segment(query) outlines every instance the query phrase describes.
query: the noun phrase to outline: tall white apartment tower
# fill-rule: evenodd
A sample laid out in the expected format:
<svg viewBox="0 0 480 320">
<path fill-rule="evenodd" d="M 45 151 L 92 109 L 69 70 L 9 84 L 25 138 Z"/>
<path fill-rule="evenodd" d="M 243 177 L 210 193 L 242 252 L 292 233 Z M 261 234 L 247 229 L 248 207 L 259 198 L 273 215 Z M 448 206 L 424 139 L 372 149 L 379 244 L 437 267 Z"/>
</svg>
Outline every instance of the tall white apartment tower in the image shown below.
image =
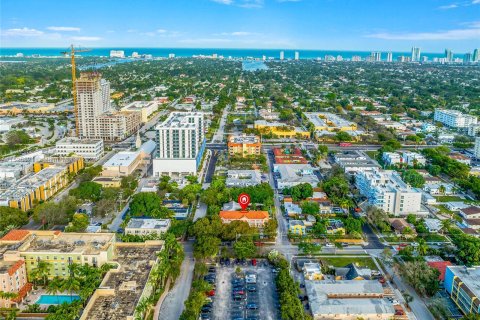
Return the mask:
<svg viewBox="0 0 480 320">
<path fill-rule="evenodd" d="M 300 55 L 298 51 L 295 51 L 295 55 L 294 59 L 297 60 L 299 60 Z"/>
<path fill-rule="evenodd" d="M 182 174 L 195 174 L 204 152 L 206 143 L 205 138 L 204 115 L 200 112 L 172 112 L 168 118 L 162 123 L 156 126 L 157 134 L 156 143 L 157 141 L 157 157 L 153 161 L 153 171 L 155 176 L 159 176 L 163 174 L 171 174 L 175 173 Z"/>
<path fill-rule="evenodd" d="M 472 58 L 472 62 L 479 62 L 480 60 L 480 49 L 474 49 Z"/>
<path fill-rule="evenodd" d="M 445 49 L 445 60 L 448 62 L 452 62 L 453 60 L 453 54 L 452 50 L 448 49 Z"/>
<path fill-rule="evenodd" d="M 284 60 L 284 51 L 280 51 L 280 60 Z"/>
<path fill-rule="evenodd" d="M 420 61 L 421 51 L 419 47 L 412 47 L 411 56 L 411 61 L 414 62 L 418 62 Z"/>
<path fill-rule="evenodd" d="M 388 52 L 387 55 L 387 62 L 391 62 L 393 61 L 393 57 L 392 52 Z"/>
<path fill-rule="evenodd" d="M 371 55 L 371 60 L 373 61 L 377 61 L 375 62 L 381 61 L 381 52 L 372 52 Z"/>
<path fill-rule="evenodd" d="M 105 109 L 110 107 L 105 105 L 107 98 L 106 94 L 108 94 L 108 102 L 110 93 L 109 83 L 103 79 L 103 83 L 99 73 L 81 73 L 80 78 L 76 80 L 78 111 L 78 131 L 79 137 L 83 138 L 87 137 L 89 138 L 93 136 L 95 131 L 95 118 L 103 114 Z"/>
</svg>

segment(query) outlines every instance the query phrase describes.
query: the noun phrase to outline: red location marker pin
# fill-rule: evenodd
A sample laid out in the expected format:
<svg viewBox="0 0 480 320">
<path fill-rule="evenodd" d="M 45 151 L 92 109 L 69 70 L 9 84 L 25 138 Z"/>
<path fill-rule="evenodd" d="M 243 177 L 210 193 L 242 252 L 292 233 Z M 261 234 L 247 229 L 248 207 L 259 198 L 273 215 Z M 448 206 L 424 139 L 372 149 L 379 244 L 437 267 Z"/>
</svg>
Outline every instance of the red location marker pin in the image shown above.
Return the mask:
<svg viewBox="0 0 480 320">
<path fill-rule="evenodd" d="M 249 194 L 243 193 L 238 196 L 238 202 L 242 209 L 242 211 L 246 211 L 247 208 L 250 202 L 250 196 L 248 195 Z"/>
</svg>

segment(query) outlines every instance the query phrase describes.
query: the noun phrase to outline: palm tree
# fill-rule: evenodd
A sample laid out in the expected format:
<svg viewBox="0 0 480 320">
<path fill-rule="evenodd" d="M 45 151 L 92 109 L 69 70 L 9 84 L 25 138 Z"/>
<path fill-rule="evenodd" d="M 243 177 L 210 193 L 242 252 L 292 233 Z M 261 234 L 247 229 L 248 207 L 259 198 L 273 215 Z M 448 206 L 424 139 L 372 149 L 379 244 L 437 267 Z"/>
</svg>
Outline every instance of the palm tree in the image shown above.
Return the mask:
<svg viewBox="0 0 480 320">
<path fill-rule="evenodd" d="M 39 259 L 37 265 L 33 273 L 33 278 L 37 280 L 41 279 L 43 280 L 42 284 L 45 286 L 48 282 L 48 277 L 50 273 L 50 266 L 48 262 Z"/>
<path fill-rule="evenodd" d="M 63 290 L 69 291 L 70 297 L 70 303 L 72 300 L 72 294 L 75 290 L 76 293 L 80 288 L 80 282 L 77 278 L 72 276 L 64 280 L 62 287 Z"/>
<path fill-rule="evenodd" d="M 0 299 L 11 300 L 17 297 L 18 295 L 17 293 L 2 291 L 0 291 Z"/>
<path fill-rule="evenodd" d="M 444 195 L 446 191 L 446 187 L 442 184 L 441 186 L 440 184 L 439 191 L 442 195 Z"/>
<path fill-rule="evenodd" d="M 57 276 L 58 277 L 55 277 L 51 280 L 46 288 L 46 292 L 49 294 L 55 295 L 60 292 L 62 287 L 63 287 L 63 282 L 64 280 Z M 58 295 L 57 296 L 57 304 L 59 304 Z"/>
<path fill-rule="evenodd" d="M 442 226 L 441 231 L 442 229 L 442 233 L 448 232 L 448 231 L 450 228 L 452 224 L 451 220 L 447 219 L 445 219 L 441 221 Z"/>
<path fill-rule="evenodd" d="M 425 256 L 427 253 L 429 247 L 424 239 L 419 239 L 418 244 L 418 251 L 421 256 Z"/>
</svg>

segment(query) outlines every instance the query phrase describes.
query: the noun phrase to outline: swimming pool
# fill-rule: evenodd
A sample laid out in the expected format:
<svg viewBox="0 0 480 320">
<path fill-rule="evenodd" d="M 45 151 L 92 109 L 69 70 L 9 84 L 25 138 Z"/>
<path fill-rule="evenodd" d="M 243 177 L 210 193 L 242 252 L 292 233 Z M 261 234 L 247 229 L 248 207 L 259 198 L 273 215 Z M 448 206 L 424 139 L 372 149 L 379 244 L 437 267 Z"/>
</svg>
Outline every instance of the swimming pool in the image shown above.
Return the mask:
<svg viewBox="0 0 480 320">
<path fill-rule="evenodd" d="M 55 304 L 61 304 L 65 302 L 69 303 L 74 301 L 76 300 L 80 300 L 80 297 L 77 295 L 71 295 L 73 296 L 67 295 L 41 295 L 39 299 L 35 302 L 38 304 L 44 304 L 48 305 Z"/>
</svg>

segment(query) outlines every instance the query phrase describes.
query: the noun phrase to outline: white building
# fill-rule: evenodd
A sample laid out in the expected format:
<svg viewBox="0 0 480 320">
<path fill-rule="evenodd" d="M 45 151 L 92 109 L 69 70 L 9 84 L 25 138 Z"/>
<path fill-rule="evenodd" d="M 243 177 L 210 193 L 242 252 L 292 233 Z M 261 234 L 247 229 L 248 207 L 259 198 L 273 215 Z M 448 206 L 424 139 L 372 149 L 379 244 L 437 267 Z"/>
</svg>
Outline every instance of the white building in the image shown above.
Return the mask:
<svg viewBox="0 0 480 320">
<path fill-rule="evenodd" d="M 387 60 L 385 61 L 389 62 L 392 62 L 393 60 L 392 52 L 388 52 L 387 55 Z"/>
<path fill-rule="evenodd" d="M 226 185 L 228 187 L 239 187 L 254 186 L 262 182 L 261 174 L 259 170 L 228 170 L 227 174 Z"/>
<path fill-rule="evenodd" d="M 141 236 L 153 234 L 157 234 L 160 235 L 167 232 L 170 226 L 170 219 L 134 219 L 136 218 L 130 220 L 125 230 L 125 234 L 136 235 Z"/>
<path fill-rule="evenodd" d="M 382 156 L 382 158 L 386 165 L 393 165 L 402 163 L 402 158 L 399 153 L 393 152 L 384 152 Z"/>
<path fill-rule="evenodd" d="M 80 156 L 87 160 L 95 161 L 101 158 L 103 154 L 104 150 L 104 144 L 102 139 L 81 139 L 72 137 L 68 137 L 60 140 L 56 143 L 55 154 L 61 156 L 67 156 L 73 154 Z"/>
<path fill-rule="evenodd" d="M 124 50 L 111 50 L 110 53 L 110 57 L 113 58 L 125 58 L 125 55 Z"/>
<path fill-rule="evenodd" d="M 157 134 L 157 156 L 153 162 L 153 172 L 154 176 L 159 176 L 163 174 L 171 174 L 175 173 L 182 174 L 191 174 L 195 175 L 204 153 L 206 143 L 204 131 L 205 131 L 204 116 L 202 112 L 172 112 L 168 118 L 162 123 L 156 126 Z"/>
<path fill-rule="evenodd" d="M 422 194 L 417 190 L 407 185 L 395 171 L 375 169 L 371 171 L 359 172 L 356 175 L 356 185 L 362 195 L 366 197 L 369 204 L 377 207 L 395 215 L 405 215 L 418 212 L 420 209 Z"/>
<path fill-rule="evenodd" d="M 480 137 L 476 137 L 475 142 L 474 150 L 474 154 L 475 158 L 480 159 Z"/>
<path fill-rule="evenodd" d="M 294 58 L 295 60 L 299 60 L 300 55 L 298 51 L 295 51 L 295 55 Z"/>
<path fill-rule="evenodd" d="M 144 123 L 148 122 L 148 120 L 150 116 L 151 115 L 158 110 L 158 102 L 156 101 L 135 101 L 122 108 L 122 111 L 139 112 L 141 115 L 141 121 Z"/>
<path fill-rule="evenodd" d="M 426 163 L 426 158 L 421 154 L 407 151 L 402 153 L 402 161 L 408 165 L 408 166 L 412 166 L 412 167 L 416 165 L 419 166 L 424 166 Z"/>
<path fill-rule="evenodd" d="M 442 224 L 440 220 L 439 219 L 426 218 L 424 221 L 426 227 L 430 233 L 438 233 L 442 228 Z"/>
<path fill-rule="evenodd" d="M 412 47 L 411 57 L 411 61 L 414 62 L 418 62 L 420 61 L 421 51 L 419 47 Z"/>
<path fill-rule="evenodd" d="M 17 125 L 27 122 L 28 121 L 20 118 L 0 118 L 0 132 L 7 132 L 11 130 Z"/>
<path fill-rule="evenodd" d="M 445 125 L 452 128 L 468 128 L 472 124 L 477 124 L 477 117 L 465 114 L 459 111 L 454 110 L 436 109 L 434 115 L 434 120 L 440 122 Z"/>
<path fill-rule="evenodd" d="M 292 187 L 297 185 L 305 183 L 309 183 L 312 187 L 316 187 L 319 181 L 318 177 L 314 173 L 314 169 L 311 165 L 307 164 L 274 164 L 274 172 L 278 173 L 280 176 L 277 180 L 278 189 L 283 189 L 288 187 Z"/>
</svg>

